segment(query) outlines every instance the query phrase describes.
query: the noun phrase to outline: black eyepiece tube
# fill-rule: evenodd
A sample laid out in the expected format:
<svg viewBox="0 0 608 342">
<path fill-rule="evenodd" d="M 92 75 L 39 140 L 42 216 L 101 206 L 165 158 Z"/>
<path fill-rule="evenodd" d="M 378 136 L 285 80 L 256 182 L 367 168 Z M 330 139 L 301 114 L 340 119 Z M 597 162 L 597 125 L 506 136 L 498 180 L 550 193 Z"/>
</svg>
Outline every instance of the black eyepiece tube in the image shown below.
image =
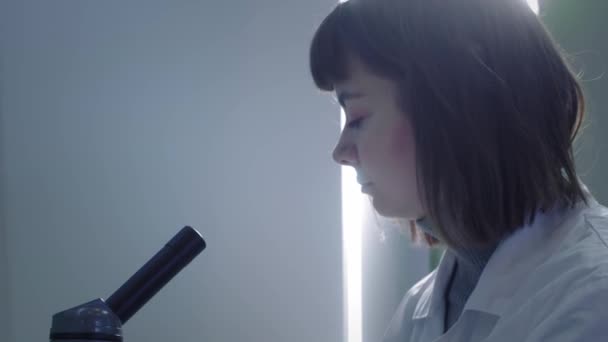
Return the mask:
<svg viewBox="0 0 608 342">
<path fill-rule="evenodd" d="M 120 320 L 123 325 L 125 323 L 138 311 L 161 289 L 178 273 L 194 259 L 201 251 L 205 249 L 206 244 L 199 232 L 191 227 L 187 226 L 179 231 L 170 241 L 126 282 L 106 300 L 106 303 Z"/>
</svg>

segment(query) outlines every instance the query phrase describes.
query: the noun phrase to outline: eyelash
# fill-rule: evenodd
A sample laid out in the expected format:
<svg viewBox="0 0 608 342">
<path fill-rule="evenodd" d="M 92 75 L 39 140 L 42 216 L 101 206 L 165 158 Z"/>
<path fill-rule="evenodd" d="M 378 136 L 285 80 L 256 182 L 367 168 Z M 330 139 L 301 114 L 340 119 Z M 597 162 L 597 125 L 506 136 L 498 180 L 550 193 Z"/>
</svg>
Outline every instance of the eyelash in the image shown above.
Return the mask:
<svg viewBox="0 0 608 342">
<path fill-rule="evenodd" d="M 348 125 L 345 125 L 349 128 L 356 129 L 360 127 L 362 122 L 364 118 L 360 118 L 353 120 L 346 124 Z"/>
</svg>

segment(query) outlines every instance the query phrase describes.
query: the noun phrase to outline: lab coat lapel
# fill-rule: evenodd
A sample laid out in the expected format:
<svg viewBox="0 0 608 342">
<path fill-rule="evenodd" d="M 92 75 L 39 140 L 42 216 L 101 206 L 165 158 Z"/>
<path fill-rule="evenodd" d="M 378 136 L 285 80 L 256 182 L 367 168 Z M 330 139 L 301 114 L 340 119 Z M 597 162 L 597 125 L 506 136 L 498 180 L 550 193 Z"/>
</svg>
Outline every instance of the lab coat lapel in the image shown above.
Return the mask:
<svg viewBox="0 0 608 342">
<path fill-rule="evenodd" d="M 443 334 L 445 330 L 445 306 L 444 297 L 450 277 L 455 265 L 455 258 L 453 254 L 448 252 L 444 252 L 438 266 L 431 285 L 423 293 L 417 305 L 412 318 L 415 321 L 419 321 L 415 326 L 421 331 L 415 331 L 414 335 L 422 336 L 421 341 L 430 341 L 434 340 Z"/>
</svg>

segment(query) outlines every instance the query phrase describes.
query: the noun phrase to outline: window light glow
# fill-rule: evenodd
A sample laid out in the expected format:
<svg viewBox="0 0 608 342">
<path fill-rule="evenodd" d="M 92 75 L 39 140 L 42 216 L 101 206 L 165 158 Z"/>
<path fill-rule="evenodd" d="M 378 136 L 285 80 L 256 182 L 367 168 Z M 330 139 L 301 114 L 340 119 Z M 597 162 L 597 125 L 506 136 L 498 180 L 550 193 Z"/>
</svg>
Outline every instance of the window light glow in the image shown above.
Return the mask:
<svg viewBox="0 0 608 342">
<path fill-rule="evenodd" d="M 527 0 L 527 2 L 530 7 L 534 12 L 534 13 L 538 14 L 539 12 L 539 7 L 538 0 Z"/>
<path fill-rule="evenodd" d="M 365 194 L 361 193 L 360 185 L 357 183 L 355 170 L 351 167 L 344 166 L 341 168 L 342 186 L 342 214 L 343 258 L 344 280 L 345 326 L 344 328 L 347 342 L 362 342 L 362 230 Z M 345 116 L 342 110 L 341 119 L 341 126 L 343 129 L 345 122 Z"/>
</svg>

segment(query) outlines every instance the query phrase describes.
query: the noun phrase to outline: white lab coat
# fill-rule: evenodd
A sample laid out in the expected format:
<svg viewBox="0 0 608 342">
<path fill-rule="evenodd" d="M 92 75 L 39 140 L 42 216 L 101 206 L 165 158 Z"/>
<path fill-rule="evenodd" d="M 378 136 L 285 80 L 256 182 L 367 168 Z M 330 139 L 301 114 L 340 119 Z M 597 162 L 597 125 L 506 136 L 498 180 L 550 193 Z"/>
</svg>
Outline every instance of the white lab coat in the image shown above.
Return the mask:
<svg viewBox="0 0 608 342">
<path fill-rule="evenodd" d="M 444 294 L 455 260 L 451 253 L 445 253 L 437 269 L 420 281 L 406 293 L 385 333 L 384 342 L 525 342 L 548 341 L 554 342 L 595 341 L 608 341 L 608 209 L 597 203 L 588 192 L 588 207 L 582 202 L 573 209 L 559 212 L 553 211 L 538 215 L 533 224 L 520 229 L 500 244 L 483 271 L 477 285 L 465 305 L 462 315 L 444 335 L 445 302 Z"/>
</svg>

